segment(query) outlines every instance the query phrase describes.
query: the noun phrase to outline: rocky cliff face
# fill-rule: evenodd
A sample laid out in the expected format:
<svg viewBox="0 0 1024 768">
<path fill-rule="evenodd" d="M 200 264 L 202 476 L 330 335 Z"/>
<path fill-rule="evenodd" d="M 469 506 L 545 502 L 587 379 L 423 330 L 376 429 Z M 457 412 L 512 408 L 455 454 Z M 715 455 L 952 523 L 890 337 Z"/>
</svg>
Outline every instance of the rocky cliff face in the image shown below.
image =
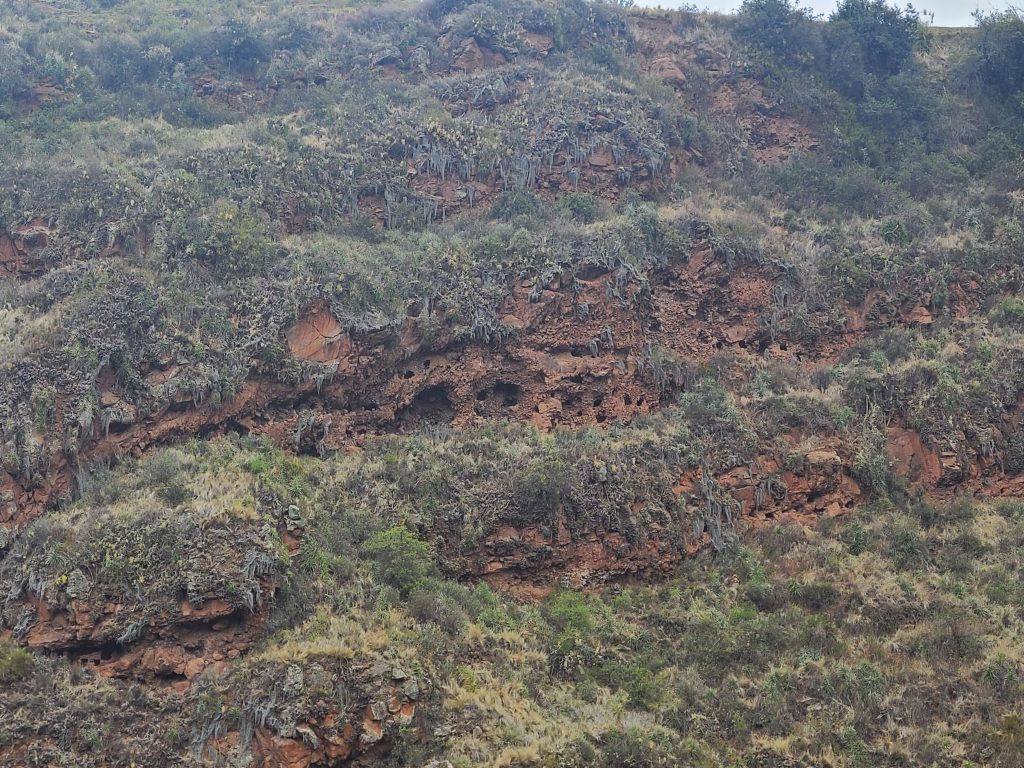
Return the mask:
<svg viewBox="0 0 1024 768">
<path fill-rule="evenodd" d="M 901 266 L 895 236 L 866 227 L 843 242 L 837 218 L 810 223 L 761 200 L 739 212 L 722 190 L 818 151 L 828 138 L 741 63 L 742 48 L 725 32 L 664 12 L 626 13 L 570 51 L 567 31 L 526 12 L 470 34 L 460 20 L 435 24 L 419 43 L 357 51 L 358 74 L 386 94 L 373 107 L 409 128 L 382 131 L 369 161 L 335 134 L 336 123 L 374 117 L 335 112 L 308 126 L 297 108 L 250 130 L 296 164 L 249 161 L 254 142 L 232 147 L 231 173 L 201 168 L 209 153 L 188 155 L 171 179 L 150 177 L 145 142 L 138 141 L 139 177 L 115 189 L 139 191 L 145 211 L 78 232 L 60 207 L 0 222 L 0 277 L 11 306 L 0 310 L 5 379 L 0 388 L 0 633 L 54 665 L 61 656 L 111 682 L 203 709 L 203 726 L 178 753 L 198 762 L 300 767 L 370 764 L 403 734 L 426 732 L 423 703 L 440 695 L 434 680 L 377 638 L 356 649 L 303 647 L 292 664 L 263 645 L 295 589 L 287 563 L 314 559 L 309 507 L 326 507 L 360 477 L 365 497 L 380 494 L 380 518 L 412 527 L 431 547 L 451 580 L 489 585 L 524 602 L 544 598 L 560 585 L 593 591 L 612 583 L 668 579 L 686 560 L 762 531 L 837 524 L 883 489 L 906 498 L 1019 495 L 1024 489 L 1019 429 L 1024 362 L 1010 343 L 964 352 L 974 319 L 1014 284 L 1017 266 L 999 261 L 984 275 L 972 236 L 948 232 Z M 538 473 L 493 486 L 467 481 L 463 505 L 420 504 L 389 470 L 414 454 L 417 437 L 528 427 L 543 436 L 599 434 L 568 463 L 536 463 L 577 473 L 585 492 Z M 238 481 L 236 457 L 187 468 L 200 478 L 184 491 L 144 463 L 186 442 L 242 435 L 327 466 L 312 501 L 270 482 L 258 466 Z M 228 87 L 212 69 L 176 83 L 196 103 L 258 115 L 291 87 L 362 87 L 325 63 L 323 72 L 246 74 Z M 215 219 L 172 217 L 204 170 L 210 186 L 222 175 L 262 185 L 256 214 L 221 195 Z M 82 511 L 93 477 L 126 463 L 134 485 L 115 500 L 95 496 L 98 522 Z M 26 115 L 74 100 L 64 86 L 46 78 L 21 94 L 19 110 Z M 950 366 L 1009 371 L 988 393 L 949 386 Z M 293 180 L 317 176 L 319 150 L 331 185 L 356 167 L 367 177 L 306 197 Z M 23 731 L 0 748 L 7 764 L 28 764 L 40 740 Z M 499 450 L 470 445 L 471 465 L 515 468 Z M 581 95 L 547 73 L 553 59 L 594 88 Z M 551 218 L 549 210 L 570 197 L 594 214 Z M 912 335 L 931 350 L 922 362 L 894 348 Z M 315 249 L 347 226 L 337 259 Z M 530 152 L 496 145 L 498 125 Z M 543 117 L 530 111 L 563 100 L 573 109 Z M 425 114 L 402 114 L 403 100 L 432 102 Z M 201 288 L 206 306 L 175 307 Z M 399 276 L 400 288 L 372 279 L 389 269 Z M 401 636 L 404 627 L 391 619 L 380 633 Z M 238 701 L 220 700 L 226 679 Z M 404 263 L 407 248 L 430 254 Z"/>
<path fill-rule="evenodd" d="M 772 265 L 754 264 L 730 268 L 705 239 L 690 252 L 638 277 L 601 269 L 553 274 L 539 291 L 534 281 L 510 286 L 500 317 L 509 338 L 497 343 L 451 340 L 449 329 L 415 306 L 397 336 L 350 333 L 322 303 L 308 306 L 283 336 L 292 357 L 324 367 L 330 375 L 291 386 L 254 371 L 231 401 L 198 405 L 186 399 L 159 410 L 146 403 L 127 403 L 114 390 L 112 377 L 100 375 L 102 410 L 149 411 L 150 416 L 129 419 L 111 434 L 98 431 L 78 449 L 77 461 L 116 460 L 197 435 L 207 437 L 232 431 L 267 437 L 289 451 L 316 455 L 355 450 L 372 436 L 413 432 L 427 427 L 463 429 L 501 420 L 526 422 L 539 429 L 605 427 L 655 412 L 692 384 L 692 371 L 727 356 L 732 371 L 767 354 L 805 371 L 817 370 L 884 325 L 876 320 L 877 298 L 848 308 L 849 324 L 811 343 L 774 335 L 771 322 L 783 276 Z M 123 609 L 115 603 L 98 606 L 74 600 L 54 614 L 42 601 L 27 599 L 32 629 L 21 637 L 28 646 L 51 652 L 68 652 L 112 675 L 164 676 L 187 681 L 207 665 L 239 656 L 260 634 L 261 612 L 250 614 L 218 598 L 195 607 L 187 599 L 174 611 L 147 619 L 147 642 L 127 651 L 110 645 L 105 625 Z M 480 578 L 524 596 L 544 594 L 560 579 L 584 586 L 622 577 L 668 575 L 682 559 L 711 544 L 711 530 L 678 541 L 670 530 L 653 525 L 640 545 L 616 530 L 596 527 L 582 536 L 570 533 L 564 521 L 541 527 L 497 520 L 493 532 L 468 551 L 454 548 L 450 554 L 462 577 Z M 714 476 L 708 466 L 679 474 L 673 492 L 691 505 L 706 504 L 711 487 L 731 504 L 742 531 L 789 521 L 811 526 L 823 518 L 841 518 L 865 496 L 854 475 L 851 446 L 835 434 L 792 428 L 754 445 L 749 462 Z M 915 431 L 892 423 L 886 437 L 897 473 L 919 492 L 943 496 L 967 488 L 1010 494 L 1020 481 L 1002 468 L 999 454 L 979 454 L 963 465 L 960 455 L 931 446 Z M 69 491 L 73 472 L 62 452 L 51 456 L 49 474 L 27 486 L 7 475 L 5 524 L 21 526 L 42 514 L 49 500 Z M 189 371 L 172 361 L 146 372 L 146 380 L 166 385 Z M 904 313 L 910 324 L 927 310 L 919 305 Z M 290 532 L 293 549 L 299 546 L 301 531 Z M 431 322 L 431 339 L 424 338 L 424 323 Z"/>
</svg>

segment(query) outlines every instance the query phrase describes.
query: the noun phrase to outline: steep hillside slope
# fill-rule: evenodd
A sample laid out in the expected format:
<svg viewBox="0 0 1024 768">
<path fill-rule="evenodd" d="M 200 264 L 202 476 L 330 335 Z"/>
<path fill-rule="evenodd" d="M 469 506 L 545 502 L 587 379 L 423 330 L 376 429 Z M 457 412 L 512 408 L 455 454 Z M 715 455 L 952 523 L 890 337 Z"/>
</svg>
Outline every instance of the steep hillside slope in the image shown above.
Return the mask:
<svg viewBox="0 0 1024 768">
<path fill-rule="evenodd" d="M 0 14 L 0 344 L 0 764 L 21 765 L 597 765 L 1018 765 L 1021 759 L 1021 494 L 1024 487 L 1024 305 L 1020 296 L 1024 239 L 1023 22 L 1015 12 L 980 19 L 977 30 L 933 31 L 880 2 L 848 0 L 825 22 L 778 0 L 750 0 L 736 17 L 631 9 L 605 2 L 251 3 L 17 2 Z"/>
</svg>

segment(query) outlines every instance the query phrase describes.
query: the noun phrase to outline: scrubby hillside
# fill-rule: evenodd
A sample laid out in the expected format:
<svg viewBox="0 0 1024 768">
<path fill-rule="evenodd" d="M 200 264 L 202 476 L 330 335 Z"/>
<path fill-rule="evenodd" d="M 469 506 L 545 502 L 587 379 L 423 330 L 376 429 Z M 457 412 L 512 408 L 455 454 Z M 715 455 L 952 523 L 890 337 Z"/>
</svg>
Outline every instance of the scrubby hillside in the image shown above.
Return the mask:
<svg viewBox="0 0 1024 768">
<path fill-rule="evenodd" d="M 878 1 L 846 0 L 825 20 L 778 0 L 748 0 L 737 16 L 632 9 L 606 2 L 527 0 L 285 3 L 13 0 L 0 9 L 0 759 L 0 765 L 454 766 L 1019 766 L 1024 760 L 1022 673 L 1024 496 L 1024 22 L 1016 11 L 982 17 L 972 30 L 934 30 Z"/>
</svg>

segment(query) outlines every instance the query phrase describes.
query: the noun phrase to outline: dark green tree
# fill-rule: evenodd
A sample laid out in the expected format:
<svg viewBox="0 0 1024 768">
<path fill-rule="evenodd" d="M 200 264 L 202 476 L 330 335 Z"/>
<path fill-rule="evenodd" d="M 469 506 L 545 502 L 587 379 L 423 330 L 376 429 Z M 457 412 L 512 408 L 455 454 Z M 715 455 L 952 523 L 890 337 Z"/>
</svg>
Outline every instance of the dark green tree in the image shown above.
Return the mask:
<svg viewBox="0 0 1024 768">
<path fill-rule="evenodd" d="M 1002 12 L 976 15 L 977 33 L 973 40 L 967 63 L 968 76 L 975 82 L 982 92 L 1007 104 L 1018 114 L 1024 114 L 1024 17 L 1019 9 L 1011 9 Z"/>
<path fill-rule="evenodd" d="M 798 67 L 804 69 L 812 68 L 824 52 L 820 25 L 816 23 L 812 10 L 799 6 L 790 0 L 745 0 L 737 15 L 736 34 L 754 54 L 758 62 L 770 74 L 776 75 L 784 68 Z"/>
<path fill-rule="evenodd" d="M 870 89 L 872 84 L 898 74 L 907 66 L 915 50 L 923 41 L 917 12 L 910 4 L 903 10 L 891 7 L 883 0 L 844 0 L 832 14 L 824 31 L 828 54 L 828 72 L 833 84 L 839 91 L 852 98 L 861 99 Z"/>
</svg>

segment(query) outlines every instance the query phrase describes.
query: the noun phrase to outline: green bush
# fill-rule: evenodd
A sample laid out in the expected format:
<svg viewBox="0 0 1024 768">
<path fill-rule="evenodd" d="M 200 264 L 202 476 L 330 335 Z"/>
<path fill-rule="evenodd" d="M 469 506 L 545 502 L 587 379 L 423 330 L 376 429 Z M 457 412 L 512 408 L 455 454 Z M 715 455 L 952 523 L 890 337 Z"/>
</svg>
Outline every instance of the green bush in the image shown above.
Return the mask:
<svg viewBox="0 0 1024 768">
<path fill-rule="evenodd" d="M 408 597 L 412 591 L 437 575 L 437 569 L 433 560 L 430 547 L 404 526 L 393 526 L 370 537 L 364 547 L 365 553 L 373 559 L 377 577 L 381 582 L 397 588 L 403 597 Z"/>
<path fill-rule="evenodd" d="M 209 210 L 201 213 L 195 221 L 195 232 L 192 251 L 200 260 L 207 263 L 219 274 L 226 277 L 241 277 L 265 273 L 270 266 L 272 249 L 268 226 L 262 215 L 252 208 L 221 200 Z"/>
<path fill-rule="evenodd" d="M 995 323 L 1020 330 L 1024 330 L 1024 301 L 1016 297 L 1009 297 L 1000 301 L 991 311 L 990 316 Z"/>
<path fill-rule="evenodd" d="M 570 193 L 559 198 L 556 205 L 559 211 L 567 217 L 582 223 L 591 223 L 597 220 L 601 213 L 600 202 L 597 197 L 589 193 Z"/>
<path fill-rule="evenodd" d="M 738 38 L 748 46 L 757 61 L 771 75 L 779 76 L 786 68 L 808 68 L 814 64 L 823 51 L 820 26 L 815 23 L 812 11 L 787 0 L 744 0 L 736 18 L 736 33 Z"/>
<path fill-rule="evenodd" d="M 582 665 L 591 655 L 592 635 L 595 630 L 595 622 L 591 600 L 581 593 L 565 590 L 555 594 L 543 608 L 543 614 L 552 628 L 549 650 L 552 668 L 562 671 L 571 671 Z"/>
<path fill-rule="evenodd" d="M 510 221 L 519 217 L 525 217 L 531 219 L 539 217 L 541 213 L 540 201 L 531 192 L 521 189 L 514 189 L 504 191 L 498 195 L 491 207 L 490 214 L 491 218 Z"/>
<path fill-rule="evenodd" d="M 1011 174 L 1016 174 L 1024 157 L 1024 147 L 1017 143 L 1004 130 L 994 130 L 987 133 L 974 147 L 974 155 L 970 165 L 972 171 L 977 174 L 987 174 L 998 173 L 1003 170 L 1009 170 Z M 1019 179 L 1019 175 L 1014 175 L 1014 179 Z"/>
<path fill-rule="evenodd" d="M 950 188 L 965 189 L 971 177 L 965 164 L 960 158 L 943 153 L 923 154 L 916 153 L 905 158 L 900 167 L 900 181 L 903 187 L 917 200 L 923 201 Z"/>
<path fill-rule="evenodd" d="M 419 581 L 409 594 L 408 607 L 410 614 L 420 621 L 433 622 L 449 634 L 455 635 L 461 631 L 469 621 L 468 615 L 450 588 L 456 586 L 445 582 L 430 579 Z"/>
<path fill-rule="evenodd" d="M 971 39 L 970 49 L 965 63 L 967 75 L 976 82 L 984 92 L 1001 101 L 1019 114 L 1024 114 L 1024 17 L 1019 9 L 1012 7 L 1004 11 L 985 14 L 979 12 L 976 16 L 977 32 Z"/>
<path fill-rule="evenodd" d="M 863 98 L 873 82 L 896 75 L 901 72 L 922 40 L 919 28 L 918 14 L 910 5 L 902 11 L 891 6 L 884 0 L 843 0 L 830 17 L 825 32 L 828 51 L 828 76 L 841 92 L 856 99 Z"/>
<path fill-rule="evenodd" d="M 888 533 L 888 549 L 887 554 L 897 569 L 908 570 L 919 568 L 924 564 L 924 560 L 927 553 L 924 542 L 918 529 L 909 525 L 900 525 Z"/>
<path fill-rule="evenodd" d="M 854 457 L 853 470 L 856 479 L 868 490 L 879 496 L 887 495 L 894 487 L 895 482 L 892 462 L 887 450 L 885 435 L 878 423 L 879 412 L 875 411 L 864 421 L 860 444 Z"/>
<path fill-rule="evenodd" d="M 842 532 L 841 537 L 850 554 L 855 556 L 861 554 L 866 551 L 868 542 L 868 533 L 864 526 L 858 522 L 854 522 L 845 527 Z"/>
<path fill-rule="evenodd" d="M 158 454 L 150 459 L 144 464 L 140 477 L 140 481 L 144 486 L 153 490 L 160 499 L 170 507 L 176 507 L 192 498 L 192 493 L 185 483 L 185 472 L 187 467 L 184 455 L 180 451 L 169 449 Z"/>
<path fill-rule="evenodd" d="M 816 581 L 800 583 L 792 579 L 787 586 L 793 599 L 811 610 L 820 610 L 836 602 L 839 593 L 835 585 L 830 582 Z"/>
<path fill-rule="evenodd" d="M 630 661 L 613 660 L 602 665 L 594 674 L 599 682 L 625 692 L 631 706 L 639 710 L 653 711 L 662 698 L 665 686 L 663 676 L 658 674 L 645 663 L 647 660 L 642 654 L 641 657 Z"/>
<path fill-rule="evenodd" d="M 32 656 L 28 651 L 0 638 L 0 683 L 8 684 L 17 682 L 28 677 L 32 669 Z"/>
<path fill-rule="evenodd" d="M 512 477 L 512 492 L 516 507 L 520 510 L 523 520 L 553 524 L 564 501 L 568 499 L 574 485 L 578 484 L 578 471 L 565 460 L 555 457 L 542 456 L 515 471 Z"/>
</svg>

